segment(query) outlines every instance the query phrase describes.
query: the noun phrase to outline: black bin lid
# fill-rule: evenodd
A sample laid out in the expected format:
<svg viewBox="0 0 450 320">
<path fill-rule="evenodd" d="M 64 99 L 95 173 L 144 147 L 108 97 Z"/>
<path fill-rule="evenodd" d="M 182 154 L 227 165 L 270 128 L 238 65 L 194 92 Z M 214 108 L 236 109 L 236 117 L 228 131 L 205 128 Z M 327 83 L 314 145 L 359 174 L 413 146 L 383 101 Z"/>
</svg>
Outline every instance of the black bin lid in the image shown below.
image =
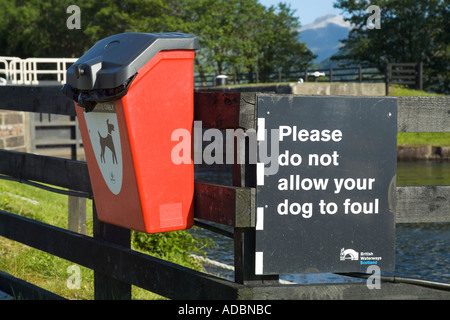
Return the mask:
<svg viewBox="0 0 450 320">
<path fill-rule="evenodd" d="M 112 88 L 116 88 L 124 84 L 127 80 L 133 76 L 149 61 L 160 51 L 173 50 L 194 50 L 198 49 L 198 38 L 190 34 L 178 33 L 121 33 L 103 39 L 99 41 L 72 65 L 67 71 L 67 83 L 72 89 L 85 90 L 94 90 Z"/>
</svg>

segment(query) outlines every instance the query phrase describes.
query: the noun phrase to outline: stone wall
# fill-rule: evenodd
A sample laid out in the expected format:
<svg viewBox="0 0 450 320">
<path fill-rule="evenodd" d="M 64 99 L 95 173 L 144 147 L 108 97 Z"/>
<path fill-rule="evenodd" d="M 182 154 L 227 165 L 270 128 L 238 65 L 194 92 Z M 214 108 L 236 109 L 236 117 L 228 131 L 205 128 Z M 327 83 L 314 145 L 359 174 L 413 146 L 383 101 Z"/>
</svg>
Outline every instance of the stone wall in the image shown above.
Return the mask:
<svg viewBox="0 0 450 320">
<path fill-rule="evenodd" d="M 280 94 L 316 95 L 325 96 L 385 96 L 386 92 L 385 83 L 355 83 L 333 82 L 307 82 L 305 83 L 273 84 L 246 85 L 234 86 L 204 87 L 196 88 L 196 91 L 201 91 L 206 92 L 210 91 L 237 92 L 272 92 Z"/>
<path fill-rule="evenodd" d="M 29 152 L 30 147 L 29 124 L 29 117 L 27 113 L 23 112 L 0 110 L 0 148 L 3 149 L 19 151 L 24 152 Z"/>
<path fill-rule="evenodd" d="M 296 84 L 292 84 L 292 94 L 309 95 L 340 96 L 386 96 L 386 88 L 384 83 L 368 83 L 334 82 L 321 82 L 316 83 L 306 82 L 307 83 Z"/>
<path fill-rule="evenodd" d="M 450 146 L 438 146 L 424 145 L 422 146 L 397 146 L 397 160 L 402 161 L 430 160 L 433 161 L 450 161 Z"/>
</svg>

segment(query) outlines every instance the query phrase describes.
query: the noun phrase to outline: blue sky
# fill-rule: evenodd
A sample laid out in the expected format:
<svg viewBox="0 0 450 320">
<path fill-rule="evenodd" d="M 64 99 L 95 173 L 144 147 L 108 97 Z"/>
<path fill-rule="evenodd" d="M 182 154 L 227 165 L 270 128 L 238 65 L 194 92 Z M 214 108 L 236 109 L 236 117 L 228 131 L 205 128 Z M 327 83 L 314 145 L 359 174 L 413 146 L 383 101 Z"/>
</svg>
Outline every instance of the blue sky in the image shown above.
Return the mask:
<svg viewBox="0 0 450 320">
<path fill-rule="evenodd" d="M 296 10 L 296 16 L 300 17 L 300 22 L 302 26 L 304 26 L 312 22 L 317 18 L 329 14 L 341 14 L 340 10 L 333 7 L 334 0 L 258 0 L 261 4 L 267 7 L 278 4 L 279 2 L 283 2 L 289 4 L 292 9 Z"/>
</svg>

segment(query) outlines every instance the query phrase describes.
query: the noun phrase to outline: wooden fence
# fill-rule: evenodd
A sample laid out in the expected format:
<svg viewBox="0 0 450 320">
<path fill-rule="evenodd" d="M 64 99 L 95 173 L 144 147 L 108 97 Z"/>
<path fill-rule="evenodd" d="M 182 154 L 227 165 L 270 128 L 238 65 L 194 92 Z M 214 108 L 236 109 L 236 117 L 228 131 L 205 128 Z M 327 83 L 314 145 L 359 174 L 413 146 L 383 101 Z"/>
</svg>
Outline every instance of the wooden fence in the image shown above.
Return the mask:
<svg viewBox="0 0 450 320">
<path fill-rule="evenodd" d="M 385 82 L 386 73 L 380 70 L 376 67 L 370 67 L 355 66 L 351 67 L 316 69 L 309 69 L 292 71 L 282 70 L 281 69 L 276 72 L 264 73 L 257 72 L 251 73 L 232 73 L 222 74 L 219 76 L 226 77 L 226 83 L 235 85 L 240 84 L 263 83 L 297 82 L 301 79 L 304 81 L 338 82 Z M 216 79 L 218 75 L 211 75 L 195 76 L 195 84 L 200 87 L 205 86 L 215 86 L 217 83 Z"/>
<path fill-rule="evenodd" d="M 268 73 L 232 73 L 220 75 L 226 78 L 226 83 L 235 85 L 239 84 L 262 83 L 296 82 L 301 80 L 305 81 L 336 82 L 355 82 L 360 83 L 364 82 L 373 83 L 377 82 L 386 84 L 386 94 L 389 94 L 389 85 L 395 84 L 411 86 L 419 90 L 423 90 L 423 63 L 389 63 L 383 68 L 372 66 L 365 67 L 359 66 L 336 68 L 332 68 L 290 71 L 280 70 L 276 72 Z M 195 82 L 197 86 L 214 86 L 217 84 L 216 77 L 219 75 L 204 75 L 195 77 Z"/>
<path fill-rule="evenodd" d="M 364 283 L 302 284 L 280 284 L 278 276 L 254 276 L 255 225 L 255 164 L 233 165 L 233 186 L 217 185 L 195 182 L 194 205 L 196 224 L 205 228 L 211 222 L 233 227 L 233 232 L 221 232 L 234 239 L 235 280 L 231 281 L 183 267 L 130 249 L 130 230 L 106 224 L 96 219 L 95 202 L 93 207 L 94 233 L 92 237 L 46 224 L 0 210 L 0 235 L 65 259 L 94 270 L 95 299 L 131 299 L 131 284 L 172 299 L 397 299 L 450 299 L 449 289 L 406 283 L 383 282 L 380 290 L 369 290 Z M 70 194 L 82 197 L 93 197 L 86 162 L 11 151 L 0 150 L 0 173 L 2 177 L 27 183 L 52 185 L 68 189 Z M 194 119 L 202 121 L 203 128 L 233 128 L 256 129 L 257 93 L 208 93 L 196 92 L 194 96 Z M 396 223 L 450 221 L 450 186 L 397 187 Z M 398 97 L 398 132 L 448 132 L 450 128 L 450 100 L 446 97 Z M 59 87 L 45 87 L 5 86 L 0 88 L 0 109 L 75 116 L 73 102 L 61 94 Z M 55 294 L 36 287 L 2 272 L 0 276 L 0 290 L 33 299 L 39 298 L 58 299 Z"/>
<path fill-rule="evenodd" d="M 396 84 L 401 85 L 412 86 L 419 90 L 423 90 L 423 63 L 422 62 L 418 63 L 388 63 L 386 67 L 385 83 L 386 85 L 386 95 L 390 94 L 389 93 L 389 85 Z"/>
<path fill-rule="evenodd" d="M 79 152 L 83 148 L 81 136 L 79 132 L 79 127 L 75 116 L 67 116 L 51 114 L 35 113 L 30 115 L 30 151 L 34 153 L 46 153 L 50 154 L 54 153 L 63 155 L 67 155 L 72 159 L 77 160 L 77 149 Z"/>
</svg>

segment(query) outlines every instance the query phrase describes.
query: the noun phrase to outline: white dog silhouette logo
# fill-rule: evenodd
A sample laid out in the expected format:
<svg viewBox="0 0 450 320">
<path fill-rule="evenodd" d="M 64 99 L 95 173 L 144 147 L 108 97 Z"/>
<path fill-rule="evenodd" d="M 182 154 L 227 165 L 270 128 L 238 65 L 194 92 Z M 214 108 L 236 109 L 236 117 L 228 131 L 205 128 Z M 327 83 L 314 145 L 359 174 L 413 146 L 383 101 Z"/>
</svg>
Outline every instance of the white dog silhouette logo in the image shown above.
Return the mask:
<svg viewBox="0 0 450 320">
<path fill-rule="evenodd" d="M 109 124 L 109 119 L 106 120 L 107 128 L 107 132 L 108 132 L 106 137 L 102 137 L 102 136 L 98 130 L 99 140 L 100 138 L 101 151 L 100 158 L 102 162 L 105 162 L 105 149 L 107 148 L 111 151 L 112 155 L 112 162 L 116 164 L 117 164 L 117 158 L 113 140 L 112 135 L 113 130 L 114 132 L 114 125 L 110 123 Z"/>
<path fill-rule="evenodd" d="M 85 114 L 85 118 L 94 154 L 103 177 L 108 187 L 112 193 L 117 195 L 121 190 L 123 175 L 122 156 L 120 136 L 120 132 L 114 103 L 105 103 L 97 104 L 96 108 L 91 112 Z"/>
</svg>

